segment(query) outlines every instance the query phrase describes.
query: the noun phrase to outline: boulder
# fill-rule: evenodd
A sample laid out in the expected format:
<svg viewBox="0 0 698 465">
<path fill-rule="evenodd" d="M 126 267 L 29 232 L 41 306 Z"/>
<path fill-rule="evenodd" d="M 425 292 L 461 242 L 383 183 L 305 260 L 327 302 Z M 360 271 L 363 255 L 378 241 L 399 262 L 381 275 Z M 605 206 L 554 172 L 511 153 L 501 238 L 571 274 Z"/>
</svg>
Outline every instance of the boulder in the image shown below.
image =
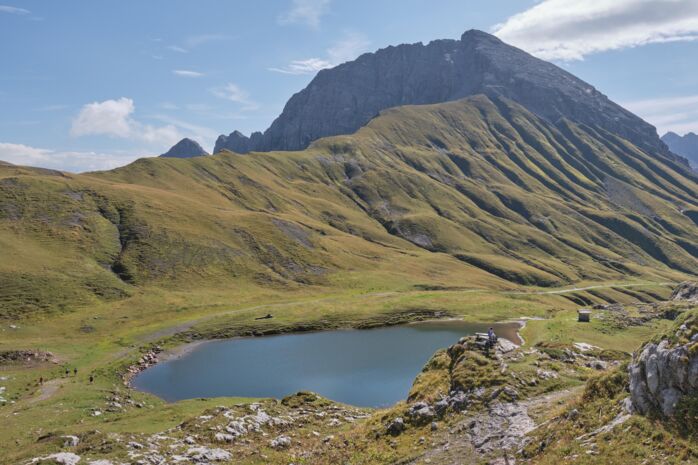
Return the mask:
<svg viewBox="0 0 698 465">
<path fill-rule="evenodd" d="M 388 434 L 393 436 L 397 436 L 404 431 L 406 427 L 403 418 L 397 417 L 388 425 L 387 430 Z"/>
<path fill-rule="evenodd" d="M 81 461 L 81 457 L 73 453 L 66 452 L 56 453 L 45 457 L 35 458 L 29 463 L 34 463 L 48 461 L 62 465 L 77 465 Z"/>
<path fill-rule="evenodd" d="M 195 463 L 204 463 L 214 461 L 227 461 L 231 459 L 231 454 L 227 451 L 217 448 L 198 447 L 195 447 L 188 449 L 187 454 Z"/>
<path fill-rule="evenodd" d="M 652 414 L 668 417 L 672 416 L 679 401 L 685 396 L 698 396 L 698 352 L 689 350 L 692 343 L 672 347 L 668 340 L 663 340 L 658 344 L 650 343 L 643 347 L 639 354 L 635 355 L 632 362 L 629 366 L 630 390 L 631 398 L 634 409 L 638 412 L 645 415 Z"/>
<path fill-rule="evenodd" d="M 67 436 L 62 436 L 62 439 L 64 439 L 64 447 L 75 447 L 78 445 L 80 441 L 78 437 L 73 435 L 65 435 Z"/>
<path fill-rule="evenodd" d="M 436 413 L 434 408 L 425 402 L 418 402 L 409 407 L 407 414 L 412 424 L 421 425 L 429 423 L 436 417 Z"/>
<path fill-rule="evenodd" d="M 270 443 L 271 447 L 278 450 L 279 449 L 285 449 L 291 446 L 291 440 L 288 436 L 282 435 L 281 435 L 273 439 Z"/>
<path fill-rule="evenodd" d="M 498 338 L 496 347 L 496 351 L 500 353 L 505 354 L 513 351 L 519 347 L 510 341 L 506 339 L 502 338 Z"/>
<path fill-rule="evenodd" d="M 218 442 L 225 442 L 229 443 L 234 441 L 235 437 L 234 435 L 225 433 L 216 433 L 214 437 L 214 439 Z"/>
<path fill-rule="evenodd" d="M 698 282 L 693 282 L 687 281 L 679 284 L 674 290 L 671 296 L 671 300 L 676 301 L 685 301 L 698 302 Z"/>
</svg>

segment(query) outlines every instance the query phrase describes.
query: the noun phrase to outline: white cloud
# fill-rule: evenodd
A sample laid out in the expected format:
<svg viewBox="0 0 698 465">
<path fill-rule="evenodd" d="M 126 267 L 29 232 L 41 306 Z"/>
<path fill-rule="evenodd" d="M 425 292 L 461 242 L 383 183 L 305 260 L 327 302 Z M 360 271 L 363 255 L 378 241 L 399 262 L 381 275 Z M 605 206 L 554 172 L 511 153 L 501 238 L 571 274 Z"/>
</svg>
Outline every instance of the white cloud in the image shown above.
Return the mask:
<svg viewBox="0 0 698 465">
<path fill-rule="evenodd" d="M 186 37 L 180 45 L 171 45 L 167 47 L 170 50 L 179 53 L 187 53 L 196 48 L 207 43 L 212 42 L 232 39 L 232 36 L 224 34 L 200 34 Z"/>
<path fill-rule="evenodd" d="M 109 154 L 92 152 L 66 151 L 59 151 L 28 146 L 23 144 L 5 143 L 0 143 L 0 160 L 23 166 L 34 166 L 73 172 L 79 172 L 112 169 L 129 163 L 140 157 L 131 153 L 113 153 Z"/>
<path fill-rule="evenodd" d="M 205 145 L 205 141 L 210 140 L 214 140 L 219 134 L 219 133 L 209 128 L 189 123 L 180 119 L 175 118 L 168 115 L 158 114 L 154 114 L 152 118 L 174 126 L 185 132 L 190 137 Z"/>
<path fill-rule="evenodd" d="M 286 74 L 298 75 L 303 74 L 313 74 L 323 69 L 330 68 L 347 61 L 353 60 L 363 52 L 365 52 L 370 44 L 369 40 L 361 34 L 351 32 L 345 34 L 343 38 L 336 42 L 326 50 L 326 58 L 315 57 L 302 60 L 294 60 L 289 65 L 282 67 L 273 67 L 268 70 Z"/>
<path fill-rule="evenodd" d="M 287 24 L 302 23 L 315 29 L 319 26 L 321 18 L 328 12 L 330 0 L 292 0 L 292 4 L 290 9 L 279 16 L 278 21 L 281 24 Z"/>
<path fill-rule="evenodd" d="M 188 50 L 182 47 L 173 45 L 167 47 L 169 50 L 174 51 L 180 53 L 188 53 Z"/>
<path fill-rule="evenodd" d="M 183 77 L 194 77 L 192 78 L 202 77 L 206 75 L 203 73 L 191 70 L 172 70 L 173 74 Z"/>
<path fill-rule="evenodd" d="M 657 98 L 626 102 L 622 103 L 624 107 L 640 116 L 644 119 L 657 127 L 659 133 L 662 134 L 671 131 L 681 134 L 688 132 L 698 132 L 698 95 L 687 95 L 662 98 Z"/>
<path fill-rule="evenodd" d="M 0 13 L 4 13 L 20 15 L 27 15 L 31 13 L 30 11 L 25 9 L 6 5 L 0 5 Z"/>
<path fill-rule="evenodd" d="M 698 40 L 698 1 L 694 0 L 543 0 L 524 12 L 515 15 L 493 28 L 495 35 L 507 42 L 544 59 L 578 60 L 589 54 L 638 46 L 655 43 Z"/>
<path fill-rule="evenodd" d="M 84 105 L 78 115 L 73 121 L 70 135 L 79 136 L 98 134 L 104 134 L 112 136 L 126 138 L 130 137 L 133 131 L 133 121 L 129 118 L 135 109 L 134 101 L 129 98 L 121 98 L 117 100 L 108 100 L 101 102 L 95 102 Z"/>
<path fill-rule="evenodd" d="M 224 86 L 211 89 L 211 92 L 217 97 L 237 103 L 241 105 L 243 110 L 254 110 L 260 107 L 259 105 L 251 99 L 248 93 L 236 84 L 231 82 Z"/>
<path fill-rule="evenodd" d="M 277 68 L 275 67 L 269 68 L 269 70 L 285 74 L 299 75 L 302 74 L 313 74 L 323 69 L 330 68 L 334 65 L 331 62 L 325 59 L 317 58 L 311 58 L 303 60 L 294 60 L 288 65 L 282 68 Z"/>
<path fill-rule="evenodd" d="M 117 100 L 108 100 L 101 102 L 96 102 L 84 105 L 72 123 L 70 134 L 76 137 L 91 135 L 104 135 L 112 137 L 136 140 L 146 142 L 154 146 L 167 147 L 183 137 L 178 128 L 172 125 L 157 127 L 141 123 L 135 120 L 131 116 L 135 109 L 134 101 L 129 98 L 121 98 Z"/>
</svg>

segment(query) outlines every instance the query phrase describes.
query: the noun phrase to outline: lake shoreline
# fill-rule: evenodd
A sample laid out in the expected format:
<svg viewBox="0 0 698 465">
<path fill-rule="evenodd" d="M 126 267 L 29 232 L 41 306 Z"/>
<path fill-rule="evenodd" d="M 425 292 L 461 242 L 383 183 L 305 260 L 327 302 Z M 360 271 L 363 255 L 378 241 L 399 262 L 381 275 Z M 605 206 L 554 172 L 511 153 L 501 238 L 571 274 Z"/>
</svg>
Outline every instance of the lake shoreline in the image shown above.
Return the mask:
<svg viewBox="0 0 698 465">
<path fill-rule="evenodd" d="M 228 337 L 203 339 L 189 342 L 186 342 L 164 350 L 158 354 L 158 363 L 166 362 L 180 358 L 187 355 L 202 345 L 213 342 L 221 341 L 281 336 L 299 335 L 317 333 L 331 331 L 364 331 L 403 325 L 411 325 L 429 323 L 445 323 L 450 322 L 469 323 L 476 324 L 481 322 L 474 322 L 459 318 L 449 317 L 410 321 L 402 323 L 388 324 L 380 326 L 362 327 L 352 327 L 332 328 L 302 331 L 281 332 L 277 333 L 260 335 L 244 335 Z M 519 346 L 525 344 L 525 340 L 520 333 L 526 326 L 526 321 L 537 318 L 523 317 L 519 319 L 514 319 L 490 323 L 494 325 L 517 324 L 518 327 L 515 333 L 518 340 L 514 341 L 506 337 L 504 338 Z"/>
<path fill-rule="evenodd" d="M 384 325 L 380 327 L 372 327 L 364 331 L 354 328 L 344 328 L 321 331 L 304 331 L 289 333 L 275 334 L 279 336 L 309 336 L 318 335 L 320 339 L 314 339 L 310 345 L 311 351 L 325 354 L 329 348 L 330 355 L 337 342 L 349 338 L 364 341 L 373 339 L 374 347 L 378 347 L 375 341 L 379 341 L 380 348 L 374 350 L 373 354 L 384 352 L 382 343 L 389 347 L 399 347 L 398 352 L 394 353 L 390 359 L 382 362 L 375 362 L 374 355 L 370 356 L 369 366 L 376 368 L 375 363 L 389 363 L 385 367 L 399 371 L 405 363 L 403 359 L 412 360 L 420 366 L 412 366 L 409 370 L 416 370 L 407 377 L 403 374 L 399 375 L 403 387 L 395 391 L 401 396 L 406 382 L 410 384 L 425 362 L 437 351 L 448 346 L 464 336 L 471 336 L 477 333 L 486 332 L 488 327 L 494 327 L 498 336 L 518 345 L 523 341 L 519 332 L 525 325 L 524 321 L 518 319 L 494 323 L 467 321 L 461 318 L 450 317 L 409 322 L 395 325 Z M 238 336 L 229 338 L 204 339 L 181 344 L 165 350 L 159 347 L 154 357 L 149 359 L 151 363 L 130 368 L 127 383 L 130 388 L 153 395 L 168 403 L 189 398 L 209 398 L 225 396 L 258 398 L 263 397 L 281 398 L 281 392 L 258 391 L 249 389 L 238 391 L 233 390 L 230 394 L 220 394 L 220 386 L 229 386 L 229 383 L 217 379 L 215 375 L 211 378 L 208 374 L 189 375 L 181 379 L 188 380 L 195 379 L 208 381 L 212 387 L 197 394 L 198 387 L 193 388 L 186 383 L 182 385 L 178 382 L 176 390 L 185 393 L 180 395 L 193 397 L 174 397 L 166 392 L 174 388 L 155 388 L 147 381 L 135 381 L 143 372 L 164 364 L 184 358 L 200 349 L 204 352 L 193 355 L 194 359 L 182 362 L 191 366 L 196 366 L 204 360 L 208 363 L 209 357 L 222 351 L 214 347 L 202 347 L 213 342 L 225 344 L 237 340 L 250 342 L 243 345 L 241 349 L 234 349 L 238 355 L 228 353 L 227 357 L 222 366 L 228 367 L 235 364 L 235 360 L 250 360 L 249 347 L 259 347 L 253 340 L 266 341 L 262 347 L 284 345 L 288 346 L 289 339 L 281 339 L 256 336 Z M 346 352 L 351 350 L 351 363 L 366 363 L 365 355 L 360 348 L 356 356 L 357 345 L 353 344 L 344 348 Z M 297 382 L 295 388 L 302 390 L 313 390 L 334 399 L 331 394 L 323 394 L 322 388 L 312 385 L 304 385 L 305 381 Z M 341 374 L 332 374 L 331 370 L 327 376 L 342 376 L 354 374 L 353 368 L 341 368 L 340 364 L 336 371 Z M 333 339 L 332 343 L 323 349 L 323 334 L 332 333 L 329 337 Z M 264 361 L 264 349 L 255 349 L 254 353 L 262 356 L 261 364 L 267 366 Z M 305 355 L 296 354 L 291 356 L 293 360 L 305 360 Z M 244 375 L 245 379 L 256 379 L 257 374 L 250 372 L 252 374 Z M 339 402 L 349 403 L 353 405 L 367 406 L 369 404 L 358 404 L 347 401 L 340 398 Z M 390 405 L 403 397 L 398 397 L 385 404 Z M 294 339 L 293 345 L 305 344 Z M 247 350 L 244 356 L 240 354 L 239 350 Z M 306 354 L 309 354 L 306 341 Z M 169 371 L 174 368 L 161 368 Z M 375 331 L 381 334 L 369 334 Z M 333 360 L 331 354 L 327 360 Z M 401 336 L 394 336 L 396 331 Z M 191 362 L 199 358 L 199 362 Z M 434 337 L 441 338 L 434 341 Z M 310 379 L 314 379 L 311 372 Z M 357 335 L 351 336 L 351 332 Z M 324 336 L 325 342 L 328 336 Z M 389 360 L 395 360 L 395 364 Z M 148 376 L 154 376 L 152 372 Z"/>
</svg>

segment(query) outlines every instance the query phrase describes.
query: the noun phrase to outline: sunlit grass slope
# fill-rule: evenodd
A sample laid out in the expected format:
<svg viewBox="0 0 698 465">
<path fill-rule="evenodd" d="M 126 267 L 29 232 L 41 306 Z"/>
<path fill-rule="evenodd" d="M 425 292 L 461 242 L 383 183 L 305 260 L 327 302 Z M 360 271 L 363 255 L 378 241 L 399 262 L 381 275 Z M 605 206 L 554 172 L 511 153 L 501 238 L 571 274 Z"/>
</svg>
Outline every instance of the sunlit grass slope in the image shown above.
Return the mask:
<svg viewBox="0 0 698 465">
<path fill-rule="evenodd" d="M 75 304 L 121 299 L 145 289 L 232 289 L 250 286 L 280 290 L 352 288 L 408 288 L 412 286 L 509 289 L 518 285 L 557 286 L 580 282 L 637 279 L 673 282 L 698 271 L 698 184 L 695 176 L 671 160 L 641 150 L 604 129 L 581 126 L 565 120 L 551 125 L 511 102 L 478 96 L 450 103 L 389 109 L 353 135 L 321 139 L 303 152 L 236 154 L 226 152 L 192 159 L 143 159 L 114 171 L 76 175 L 0 164 L 0 316 L 11 316 L 59 310 Z"/>
</svg>

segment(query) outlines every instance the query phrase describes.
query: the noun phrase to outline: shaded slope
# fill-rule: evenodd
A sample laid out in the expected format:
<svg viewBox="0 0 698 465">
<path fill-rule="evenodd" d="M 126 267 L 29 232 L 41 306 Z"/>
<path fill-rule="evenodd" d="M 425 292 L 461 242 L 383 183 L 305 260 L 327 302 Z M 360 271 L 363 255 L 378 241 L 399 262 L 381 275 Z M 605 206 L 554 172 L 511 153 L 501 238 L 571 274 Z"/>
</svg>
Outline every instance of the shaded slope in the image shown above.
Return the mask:
<svg viewBox="0 0 698 465">
<path fill-rule="evenodd" d="M 11 248 L 0 248 L 0 269 L 8 285 L 17 286 L 22 273 L 25 287 L 55 281 L 58 274 L 73 284 L 59 287 L 73 290 L 88 300 L 150 286 L 214 288 L 232 286 L 268 286 L 286 288 L 302 286 L 351 287 L 373 282 L 393 286 L 428 285 L 503 288 L 521 284 L 552 285 L 633 277 L 677 280 L 698 270 L 698 227 L 698 186 L 682 169 L 610 132 L 564 120 L 554 125 L 509 100 L 479 96 L 445 104 L 389 109 L 354 135 L 321 139 L 301 153 L 255 153 L 243 158 L 229 153 L 191 159 L 144 159 L 114 171 L 77 175 L 13 167 L 0 167 L 0 239 L 37 255 L 36 266 L 12 259 Z M 23 300 L 9 298 L 2 308 L 17 311 Z"/>
</svg>

